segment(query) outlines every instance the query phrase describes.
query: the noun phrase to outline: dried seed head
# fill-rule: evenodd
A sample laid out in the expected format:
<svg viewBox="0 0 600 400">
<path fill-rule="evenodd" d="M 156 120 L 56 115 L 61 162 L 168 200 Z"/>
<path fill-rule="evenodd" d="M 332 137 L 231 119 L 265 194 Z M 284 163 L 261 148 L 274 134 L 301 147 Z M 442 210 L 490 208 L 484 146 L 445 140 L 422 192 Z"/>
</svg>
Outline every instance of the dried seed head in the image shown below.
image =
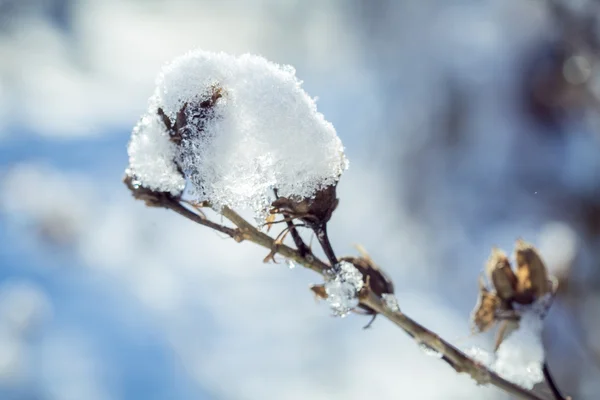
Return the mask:
<svg viewBox="0 0 600 400">
<path fill-rule="evenodd" d="M 500 298 L 497 294 L 487 289 L 483 281 L 482 277 L 479 278 L 479 295 L 477 304 L 472 314 L 472 328 L 473 332 L 484 332 L 491 328 L 496 323 L 496 312 L 502 302 Z"/>
<path fill-rule="evenodd" d="M 330 185 L 317 191 L 314 197 L 308 198 L 297 199 L 282 197 L 277 198 L 272 204 L 271 214 L 282 214 L 285 216 L 302 220 L 306 225 L 312 228 L 317 228 L 322 226 L 329 221 L 339 202 L 336 196 L 336 185 Z"/>
<path fill-rule="evenodd" d="M 517 285 L 517 278 L 511 267 L 509 260 L 505 253 L 497 248 L 493 248 L 486 266 L 486 272 L 496 291 L 498 297 L 505 301 L 510 301 L 514 298 Z"/>
<path fill-rule="evenodd" d="M 344 257 L 339 260 L 342 261 L 346 261 L 352 263 L 363 275 L 365 284 L 376 294 L 381 297 L 384 294 L 394 294 L 394 286 L 392 281 L 370 258 L 358 257 Z M 367 312 L 368 315 L 376 314 L 376 311 L 365 305 L 361 304 L 358 306 Z"/>
<path fill-rule="evenodd" d="M 534 300 L 539 298 L 552 291 L 552 286 L 548 276 L 547 269 L 536 249 L 530 244 L 520 239 L 516 242 L 515 251 L 515 255 L 517 263 L 517 281 L 518 279 L 517 291 L 528 300 L 527 295 L 534 297 Z"/>
</svg>

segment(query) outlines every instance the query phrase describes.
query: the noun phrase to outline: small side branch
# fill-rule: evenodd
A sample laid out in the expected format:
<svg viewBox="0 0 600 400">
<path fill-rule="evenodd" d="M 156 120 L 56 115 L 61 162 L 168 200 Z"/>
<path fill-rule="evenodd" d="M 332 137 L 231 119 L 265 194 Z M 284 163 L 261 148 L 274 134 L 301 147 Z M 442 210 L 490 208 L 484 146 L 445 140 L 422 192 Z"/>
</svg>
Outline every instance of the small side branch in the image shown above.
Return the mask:
<svg viewBox="0 0 600 400">
<path fill-rule="evenodd" d="M 318 273 L 323 275 L 330 267 L 316 257 L 304 257 L 300 255 L 299 251 L 293 249 L 283 244 L 277 244 L 274 239 L 257 229 L 238 214 L 238 213 L 226 206 L 221 210 L 221 214 L 231 221 L 235 225 L 237 226 L 239 231 L 242 236 L 243 240 L 247 240 L 266 248 L 270 250 L 276 249 L 277 253 L 285 257 L 293 260 L 297 263 Z"/>
<path fill-rule="evenodd" d="M 543 373 L 546 381 L 550 389 L 555 400 L 570 400 L 571 398 L 563 395 L 560 390 L 556 384 L 550 371 L 547 362 L 544 362 L 543 367 Z"/>
<path fill-rule="evenodd" d="M 327 226 L 325 222 L 322 225 L 314 229 L 316 237 L 320 244 L 326 256 L 332 267 L 338 263 L 338 259 L 336 256 L 329 239 L 327 232 Z"/>
</svg>

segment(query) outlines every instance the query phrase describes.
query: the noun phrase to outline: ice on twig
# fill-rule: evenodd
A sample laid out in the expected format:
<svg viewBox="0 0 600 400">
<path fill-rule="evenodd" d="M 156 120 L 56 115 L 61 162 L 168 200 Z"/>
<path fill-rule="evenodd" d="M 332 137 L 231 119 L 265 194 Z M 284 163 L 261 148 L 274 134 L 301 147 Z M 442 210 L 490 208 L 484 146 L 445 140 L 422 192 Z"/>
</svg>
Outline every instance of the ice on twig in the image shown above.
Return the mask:
<svg viewBox="0 0 600 400">
<path fill-rule="evenodd" d="M 293 269 L 296 268 L 297 265 L 295 261 L 291 259 L 287 258 L 286 257 L 285 261 L 289 269 Z"/>
<path fill-rule="evenodd" d="M 345 317 L 359 304 L 358 294 L 364 285 L 362 274 L 351 262 L 343 261 L 335 266 L 333 276 L 325 282 L 325 289 L 327 296 L 327 301 L 335 316 Z"/>
<path fill-rule="evenodd" d="M 382 293 L 382 298 L 384 301 L 385 306 L 390 310 L 394 312 L 396 312 L 400 310 L 399 305 L 397 299 L 394 295 L 395 294 L 387 293 Z"/>
<path fill-rule="evenodd" d="M 434 349 L 428 345 L 424 343 L 419 343 L 419 347 L 424 354 L 435 358 L 442 358 L 443 354 Z"/>
<path fill-rule="evenodd" d="M 185 54 L 164 67 L 157 80 L 157 88 L 150 101 L 149 110 L 134 130 L 129 146 L 130 164 L 128 173 L 141 185 L 159 191 L 180 193 L 185 179 L 195 200 L 209 202 L 216 208 L 227 206 L 253 209 L 257 213 L 262 213 L 272 200 L 273 189 L 277 188 L 279 196 L 301 198 L 312 197 L 319 189 L 336 183 L 348 164 L 342 145 L 333 126 L 317 110 L 315 102 L 302 88 L 293 67 L 278 65 L 258 56 L 248 54 L 237 56 L 198 50 Z"/>
</svg>

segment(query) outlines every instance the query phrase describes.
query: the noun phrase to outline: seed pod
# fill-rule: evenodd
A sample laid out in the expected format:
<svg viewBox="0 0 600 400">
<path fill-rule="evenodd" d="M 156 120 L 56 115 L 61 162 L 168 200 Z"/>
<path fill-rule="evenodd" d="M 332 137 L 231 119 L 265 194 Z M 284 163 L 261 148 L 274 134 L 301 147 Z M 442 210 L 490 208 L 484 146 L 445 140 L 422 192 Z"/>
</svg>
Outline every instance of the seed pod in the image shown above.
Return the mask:
<svg viewBox="0 0 600 400">
<path fill-rule="evenodd" d="M 471 317 L 472 323 L 472 332 L 484 332 L 491 328 L 496 323 L 496 312 L 502 301 L 495 293 L 487 289 L 481 277 L 479 278 L 479 295 L 478 300 Z"/>
<path fill-rule="evenodd" d="M 511 301 L 515 295 L 517 284 L 517 278 L 511 267 L 509 260 L 505 253 L 497 248 L 493 248 L 486 266 L 486 272 L 496 291 L 498 297 L 505 301 Z"/>
<path fill-rule="evenodd" d="M 346 261 L 351 263 L 360 271 L 363 276 L 364 283 L 376 294 L 380 296 L 385 293 L 394 294 L 394 286 L 392 280 L 370 259 L 361 257 L 342 257 L 339 261 Z M 366 314 L 371 315 L 376 314 L 376 311 L 365 305 L 359 303 L 359 307 L 365 310 Z"/>
<path fill-rule="evenodd" d="M 517 277 L 518 281 L 517 290 L 519 296 L 527 297 L 528 294 L 534 297 L 534 299 L 538 299 L 548 293 L 552 291 L 551 283 L 549 280 L 546 267 L 536 249 L 530 244 L 520 239 L 516 242 L 515 253 L 517 264 Z"/>
</svg>

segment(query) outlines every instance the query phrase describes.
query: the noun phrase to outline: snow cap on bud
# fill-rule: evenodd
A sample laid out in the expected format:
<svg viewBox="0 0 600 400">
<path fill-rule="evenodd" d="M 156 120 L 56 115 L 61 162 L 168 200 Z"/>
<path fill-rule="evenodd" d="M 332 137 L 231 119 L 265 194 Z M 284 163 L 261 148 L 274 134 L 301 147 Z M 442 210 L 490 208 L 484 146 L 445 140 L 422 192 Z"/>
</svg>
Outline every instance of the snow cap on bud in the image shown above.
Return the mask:
<svg viewBox="0 0 600 400">
<path fill-rule="evenodd" d="M 273 63 L 259 56 L 247 54 L 239 56 L 197 50 L 181 56 L 163 68 L 157 80 L 157 86 L 146 114 L 134 130 L 129 147 L 130 165 L 127 173 L 137 185 L 151 190 L 180 195 L 186 182 L 189 200 L 209 203 L 218 210 L 224 207 L 253 209 L 257 215 L 264 215 L 273 201 L 273 191 L 277 190 L 279 196 L 290 200 L 285 208 L 311 219 L 328 220 L 336 204 L 335 186 L 348 164 L 342 145 L 333 126 L 317 110 L 315 101 L 303 90 L 293 67 Z"/>
</svg>

